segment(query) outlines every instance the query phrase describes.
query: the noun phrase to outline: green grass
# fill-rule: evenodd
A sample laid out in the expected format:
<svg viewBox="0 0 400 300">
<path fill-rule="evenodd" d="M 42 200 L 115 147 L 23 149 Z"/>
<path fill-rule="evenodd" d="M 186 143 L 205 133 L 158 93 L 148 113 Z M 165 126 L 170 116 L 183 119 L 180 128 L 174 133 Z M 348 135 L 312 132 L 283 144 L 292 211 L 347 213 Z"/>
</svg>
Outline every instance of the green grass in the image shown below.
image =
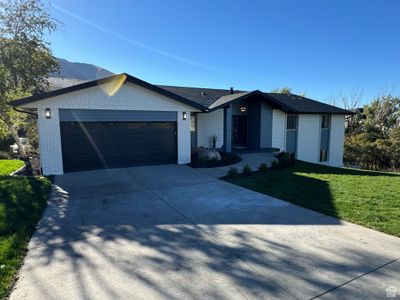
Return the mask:
<svg viewBox="0 0 400 300">
<path fill-rule="evenodd" d="M 400 237 L 400 174 L 336 168 L 302 162 L 298 162 L 290 168 L 270 172 L 263 175 L 259 174 L 228 180 L 230 182 L 244 187 L 259 192 L 332 216 Z"/>
<path fill-rule="evenodd" d="M 51 181 L 43 177 L 22 177 L 0 176 L 0 299 L 3 299 L 7 294 L 9 288 L 12 283 L 25 255 L 27 249 L 27 245 L 31 236 L 35 229 L 37 221 L 39 220 L 46 205 L 47 199 L 51 186 Z"/>
<path fill-rule="evenodd" d="M 24 162 L 20 160 L 9 160 L 3 159 L 5 160 L 0 160 L 0 176 L 4 175 L 8 175 L 13 172 L 17 170 L 23 166 L 24 164 Z"/>
</svg>

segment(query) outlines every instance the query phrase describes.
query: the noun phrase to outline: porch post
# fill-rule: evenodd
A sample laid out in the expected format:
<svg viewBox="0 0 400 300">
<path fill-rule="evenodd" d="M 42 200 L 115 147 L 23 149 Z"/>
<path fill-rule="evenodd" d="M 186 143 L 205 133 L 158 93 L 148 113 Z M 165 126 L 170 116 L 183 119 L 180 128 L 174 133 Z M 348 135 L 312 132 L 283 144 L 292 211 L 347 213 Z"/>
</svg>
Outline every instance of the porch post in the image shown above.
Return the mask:
<svg viewBox="0 0 400 300">
<path fill-rule="evenodd" d="M 232 149 L 232 106 L 231 104 L 226 108 L 224 108 L 224 151 L 230 153 Z"/>
</svg>

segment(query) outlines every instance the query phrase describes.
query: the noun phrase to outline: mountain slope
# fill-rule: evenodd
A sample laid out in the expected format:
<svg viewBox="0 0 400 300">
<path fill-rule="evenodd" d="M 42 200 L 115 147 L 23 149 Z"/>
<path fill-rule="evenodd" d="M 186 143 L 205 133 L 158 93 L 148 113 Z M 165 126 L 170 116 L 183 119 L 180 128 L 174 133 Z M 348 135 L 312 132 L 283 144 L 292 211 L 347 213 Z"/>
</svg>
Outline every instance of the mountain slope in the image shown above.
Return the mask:
<svg viewBox="0 0 400 300">
<path fill-rule="evenodd" d="M 52 74 L 51 77 L 76 79 L 83 80 L 93 80 L 113 75 L 113 73 L 107 70 L 92 64 L 74 62 L 70 62 L 64 59 L 56 58 L 60 65 L 59 73 Z"/>
</svg>

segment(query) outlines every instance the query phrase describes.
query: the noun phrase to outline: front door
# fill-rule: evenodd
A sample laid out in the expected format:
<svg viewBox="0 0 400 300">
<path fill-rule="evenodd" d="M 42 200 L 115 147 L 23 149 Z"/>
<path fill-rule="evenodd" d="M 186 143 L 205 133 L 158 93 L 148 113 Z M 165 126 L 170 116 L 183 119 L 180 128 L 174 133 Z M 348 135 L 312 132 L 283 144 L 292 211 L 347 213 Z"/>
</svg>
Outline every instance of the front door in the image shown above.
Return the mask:
<svg viewBox="0 0 400 300">
<path fill-rule="evenodd" d="M 235 115 L 232 118 L 232 132 L 233 138 L 232 136 L 233 145 L 247 145 L 247 116 L 243 116 Z"/>
</svg>

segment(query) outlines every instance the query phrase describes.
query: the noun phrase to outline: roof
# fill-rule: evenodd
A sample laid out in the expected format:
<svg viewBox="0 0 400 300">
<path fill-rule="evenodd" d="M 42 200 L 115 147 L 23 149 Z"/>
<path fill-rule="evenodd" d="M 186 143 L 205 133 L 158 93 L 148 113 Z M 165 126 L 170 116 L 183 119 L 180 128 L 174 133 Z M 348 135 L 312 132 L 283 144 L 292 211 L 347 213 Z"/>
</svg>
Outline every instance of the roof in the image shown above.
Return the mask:
<svg viewBox="0 0 400 300">
<path fill-rule="evenodd" d="M 78 79 L 66 78 L 50 77 L 48 80 L 48 90 L 51 91 L 52 91 L 68 87 L 86 82 L 89 80 L 82 80 Z"/>
<path fill-rule="evenodd" d="M 223 107 L 234 101 L 243 100 L 254 95 L 261 97 L 275 107 L 289 113 L 318 113 L 341 114 L 349 115 L 354 113 L 350 111 L 343 109 L 301 96 L 292 94 L 264 93 L 258 90 L 254 91 L 242 91 L 234 90 L 232 95 L 230 89 L 218 89 L 191 87 L 170 86 L 162 85 L 154 85 L 127 74 L 120 74 L 93 81 L 87 81 L 65 78 L 49 78 L 49 91 L 44 93 L 37 94 L 29 97 L 13 101 L 10 105 L 19 106 L 52 97 L 109 82 L 119 76 L 125 76 L 127 81 L 151 90 L 155 92 L 201 110 L 206 111 Z"/>
<path fill-rule="evenodd" d="M 230 89 L 216 89 L 206 88 L 190 87 L 168 86 L 162 85 L 158 85 L 158 87 L 162 88 L 171 92 L 177 94 L 190 100 L 198 103 L 204 106 L 204 107 L 208 108 L 215 102 L 222 97 L 230 94 Z M 242 91 L 233 91 L 234 94 L 240 93 Z"/>
<path fill-rule="evenodd" d="M 353 112 L 337 107 L 305 97 L 293 94 L 266 93 L 264 93 L 286 106 L 294 112 L 297 113 L 321 113 L 340 114 L 344 114 L 348 115 L 353 114 Z"/>
</svg>

